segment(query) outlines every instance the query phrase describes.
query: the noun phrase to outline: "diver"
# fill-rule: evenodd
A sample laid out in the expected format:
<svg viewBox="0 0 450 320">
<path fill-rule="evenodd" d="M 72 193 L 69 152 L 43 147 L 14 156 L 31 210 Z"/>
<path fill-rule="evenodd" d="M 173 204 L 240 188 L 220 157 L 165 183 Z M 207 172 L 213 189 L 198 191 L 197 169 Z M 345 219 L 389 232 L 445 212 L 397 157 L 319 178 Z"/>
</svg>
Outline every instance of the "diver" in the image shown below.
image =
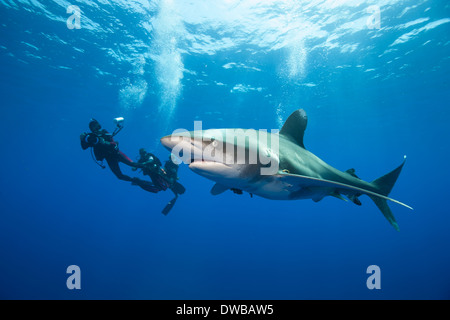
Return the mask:
<svg viewBox="0 0 450 320">
<path fill-rule="evenodd" d="M 149 176 L 152 181 L 153 185 L 163 191 L 170 189 L 176 196 L 167 205 L 162 212 L 163 214 L 167 215 L 174 205 L 179 195 L 183 194 L 185 192 L 185 188 L 178 181 L 178 165 L 171 160 L 171 156 L 165 163 L 162 169 L 162 164 L 158 157 L 142 148 L 139 151 L 139 158 L 137 162 L 141 166 L 132 168 L 133 171 L 141 168 L 143 174 Z M 142 188 L 146 188 L 141 186 Z"/>
<path fill-rule="evenodd" d="M 123 118 L 116 118 L 114 120 L 116 124 L 116 128 L 112 134 L 111 134 L 101 126 L 97 120 L 93 119 L 89 122 L 90 133 L 83 132 L 80 136 L 80 140 L 82 149 L 85 150 L 91 146 L 91 155 L 95 162 L 104 169 L 103 160 L 106 160 L 109 167 L 118 179 L 132 182 L 133 185 L 138 185 L 143 189 L 150 192 L 156 193 L 161 190 L 149 182 L 136 177 L 132 178 L 127 175 L 123 174 L 119 166 L 119 163 L 123 163 L 133 168 L 141 168 L 143 165 L 134 162 L 118 148 L 118 143 L 113 138 L 123 129 Z"/>
</svg>

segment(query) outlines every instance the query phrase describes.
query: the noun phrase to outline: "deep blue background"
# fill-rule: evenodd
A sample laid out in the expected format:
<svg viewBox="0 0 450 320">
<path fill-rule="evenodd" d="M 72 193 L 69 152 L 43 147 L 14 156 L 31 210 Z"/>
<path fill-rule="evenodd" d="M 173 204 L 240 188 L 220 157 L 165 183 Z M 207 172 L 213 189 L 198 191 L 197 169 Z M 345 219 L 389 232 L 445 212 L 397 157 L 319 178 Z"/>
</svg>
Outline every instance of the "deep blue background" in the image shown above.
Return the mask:
<svg viewBox="0 0 450 320">
<path fill-rule="evenodd" d="M 0 168 L 0 299 L 420 299 L 450 299 L 450 217 L 448 207 L 450 90 L 449 23 L 421 32 L 412 40 L 398 46 L 396 54 L 401 60 L 380 55 L 402 34 L 385 31 L 384 36 L 371 39 L 375 52 L 340 54 L 322 49 L 310 50 L 306 64 L 308 74 L 301 81 L 315 86 L 301 85 L 283 76 L 279 67 L 286 59 L 284 50 L 260 50 L 251 44 L 211 54 L 183 53 L 184 68 L 197 74 L 185 74 L 173 114 L 169 118 L 157 108 L 161 102 L 153 60 L 148 58 L 144 75 L 149 87 L 145 98 L 140 105 L 124 109 L 120 94 L 124 78 L 130 77 L 131 67 L 102 55 L 101 47 L 115 48 L 127 39 L 118 31 L 105 39 L 85 30 L 68 30 L 63 22 L 50 19 L 25 3 L 14 9 L 0 0 L 0 77 L 2 157 Z M 215 198 L 208 192 L 214 183 L 192 173 L 185 165 L 179 169 L 180 181 L 188 188 L 168 217 L 159 213 L 172 196 L 169 192 L 154 195 L 116 179 L 110 171 L 94 164 L 88 151 L 81 151 L 78 136 L 87 129 L 89 118 L 95 117 L 112 132 L 114 117 L 125 116 L 127 126 L 117 137 L 122 151 L 134 159 L 140 146 L 152 150 L 163 159 L 169 155 L 156 141 L 176 128 L 193 129 L 193 120 L 202 120 L 204 128 L 228 127 L 279 128 L 275 109 L 281 105 L 283 119 L 300 106 L 307 111 L 309 119 L 305 140 L 306 147 L 331 165 L 342 170 L 355 167 L 360 178 L 371 181 L 398 166 L 406 154 L 408 160 L 391 196 L 414 207 L 414 212 L 395 204 L 390 204 L 401 230 L 396 233 L 368 197 L 361 197 L 364 206 L 360 207 L 329 197 L 316 204 L 311 201 L 273 201 L 227 192 Z M 385 24 L 404 23 L 427 16 L 429 22 L 450 17 L 449 7 L 442 1 L 424 1 L 400 21 L 382 20 Z M 66 289 L 66 267 L 73 264 L 81 266 L 82 290 Z M 368 290 L 366 268 L 373 263 L 381 268 L 381 290 Z M 252 63 L 263 71 L 257 72 L 243 68 L 226 69 L 221 67 L 230 62 Z M 136 15 L 123 11 L 120 18 L 128 23 L 123 29 L 135 29 Z M 236 83 L 248 84 L 263 91 L 231 92 Z M 44 39 L 44 34 L 57 35 L 66 42 Z M 385 10 L 394 19 L 403 9 Z M 375 69 L 379 77 L 363 70 L 359 65 Z M 102 76 L 95 72 L 95 66 L 112 74 Z M 195 81 L 207 74 L 206 86 Z M 90 17 L 101 19 L 102 11 Z M 50 0 L 47 9 L 56 8 Z M 84 50 L 74 52 L 73 45 Z M 228 84 L 219 87 L 213 81 Z"/>
</svg>

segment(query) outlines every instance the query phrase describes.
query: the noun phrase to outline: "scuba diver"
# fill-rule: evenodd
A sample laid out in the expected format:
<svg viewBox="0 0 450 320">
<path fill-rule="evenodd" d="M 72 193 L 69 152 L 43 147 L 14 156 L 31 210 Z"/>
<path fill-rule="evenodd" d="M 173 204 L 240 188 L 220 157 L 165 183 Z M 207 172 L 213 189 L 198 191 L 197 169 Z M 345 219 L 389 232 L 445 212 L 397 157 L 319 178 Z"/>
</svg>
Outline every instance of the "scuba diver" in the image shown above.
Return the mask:
<svg viewBox="0 0 450 320">
<path fill-rule="evenodd" d="M 135 166 L 132 170 L 142 169 L 142 173 L 150 177 L 153 183 L 152 185 L 158 188 L 161 192 L 169 189 L 176 195 L 165 207 L 162 212 L 163 214 L 167 215 L 174 205 L 179 195 L 183 194 L 185 190 L 184 186 L 177 182 L 178 178 L 177 174 L 178 170 L 178 165 L 173 162 L 170 157 L 165 163 L 163 168 L 160 160 L 153 154 L 146 151 L 143 147 L 139 151 L 140 157 L 137 162 L 139 166 Z M 140 186 L 144 189 L 146 187 Z"/>
<path fill-rule="evenodd" d="M 103 160 L 106 160 L 109 167 L 118 179 L 132 182 L 133 185 L 139 185 L 142 189 L 154 193 L 160 192 L 160 188 L 157 187 L 149 182 L 136 177 L 132 178 L 122 173 L 118 163 L 123 163 L 133 168 L 143 168 L 141 164 L 134 162 L 118 148 L 118 143 L 113 138 L 122 130 L 124 118 L 115 118 L 116 128 L 112 134 L 111 134 L 101 126 L 97 120 L 93 119 L 89 122 L 90 133 L 83 132 L 80 136 L 81 146 L 84 151 L 91 146 L 91 155 L 95 162 L 104 169 Z"/>
</svg>

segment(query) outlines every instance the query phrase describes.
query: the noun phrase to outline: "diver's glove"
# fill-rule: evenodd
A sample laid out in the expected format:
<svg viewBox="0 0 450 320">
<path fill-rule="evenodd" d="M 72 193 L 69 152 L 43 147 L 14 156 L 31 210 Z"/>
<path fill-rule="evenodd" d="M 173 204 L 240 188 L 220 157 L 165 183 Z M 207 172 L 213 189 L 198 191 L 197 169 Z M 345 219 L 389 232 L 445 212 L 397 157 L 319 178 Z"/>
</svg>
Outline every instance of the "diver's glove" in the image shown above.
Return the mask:
<svg viewBox="0 0 450 320">
<path fill-rule="evenodd" d="M 135 167 L 131 169 L 137 170 L 138 169 L 143 169 L 147 166 L 146 165 L 145 163 L 135 162 Z"/>
</svg>

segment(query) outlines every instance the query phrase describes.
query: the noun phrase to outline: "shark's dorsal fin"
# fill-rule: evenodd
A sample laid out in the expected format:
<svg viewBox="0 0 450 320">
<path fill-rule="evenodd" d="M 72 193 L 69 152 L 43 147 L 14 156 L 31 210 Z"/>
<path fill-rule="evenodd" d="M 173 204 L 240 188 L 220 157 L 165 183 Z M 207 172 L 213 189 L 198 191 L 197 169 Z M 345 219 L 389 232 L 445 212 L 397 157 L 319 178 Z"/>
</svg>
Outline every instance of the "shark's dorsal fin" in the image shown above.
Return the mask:
<svg viewBox="0 0 450 320">
<path fill-rule="evenodd" d="M 210 191 L 212 195 L 218 195 L 224 192 L 230 188 L 218 183 L 216 183 Z"/>
<path fill-rule="evenodd" d="M 303 148 L 305 148 L 303 141 L 304 133 L 306 129 L 307 123 L 307 117 L 306 112 L 302 109 L 298 109 L 291 114 L 286 121 L 280 131 L 280 135 L 281 134 L 293 141 Z"/>
</svg>

